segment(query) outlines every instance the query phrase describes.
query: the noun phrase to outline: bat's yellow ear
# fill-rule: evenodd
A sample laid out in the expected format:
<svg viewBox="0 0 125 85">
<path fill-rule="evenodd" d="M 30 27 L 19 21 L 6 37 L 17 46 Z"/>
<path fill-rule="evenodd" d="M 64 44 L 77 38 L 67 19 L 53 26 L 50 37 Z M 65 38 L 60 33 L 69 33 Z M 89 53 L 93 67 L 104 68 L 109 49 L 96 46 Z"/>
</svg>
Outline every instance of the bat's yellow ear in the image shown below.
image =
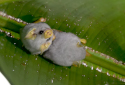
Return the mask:
<svg viewBox="0 0 125 85">
<path fill-rule="evenodd" d="M 45 29 L 44 36 L 45 40 L 46 39 L 51 37 L 53 34 L 53 30 L 51 29 L 47 29 L 46 31 Z"/>
<path fill-rule="evenodd" d="M 35 32 L 36 28 L 33 28 L 32 30 L 28 32 L 28 33 L 25 37 L 25 39 L 29 39 L 34 40 L 36 37 L 36 35 L 34 35 L 34 30 Z"/>
<path fill-rule="evenodd" d="M 45 22 L 46 22 L 46 18 L 41 17 L 40 19 L 34 22 L 34 23 Z"/>
</svg>

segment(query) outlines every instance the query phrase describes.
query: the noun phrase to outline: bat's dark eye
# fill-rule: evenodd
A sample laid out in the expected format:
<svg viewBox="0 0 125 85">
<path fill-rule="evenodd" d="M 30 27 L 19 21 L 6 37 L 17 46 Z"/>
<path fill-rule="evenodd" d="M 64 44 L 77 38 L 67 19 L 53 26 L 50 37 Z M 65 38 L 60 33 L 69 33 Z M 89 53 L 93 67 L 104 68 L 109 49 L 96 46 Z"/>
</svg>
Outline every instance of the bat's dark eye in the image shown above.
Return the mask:
<svg viewBox="0 0 125 85">
<path fill-rule="evenodd" d="M 44 31 L 41 30 L 39 33 L 40 34 L 42 34 Z"/>
</svg>

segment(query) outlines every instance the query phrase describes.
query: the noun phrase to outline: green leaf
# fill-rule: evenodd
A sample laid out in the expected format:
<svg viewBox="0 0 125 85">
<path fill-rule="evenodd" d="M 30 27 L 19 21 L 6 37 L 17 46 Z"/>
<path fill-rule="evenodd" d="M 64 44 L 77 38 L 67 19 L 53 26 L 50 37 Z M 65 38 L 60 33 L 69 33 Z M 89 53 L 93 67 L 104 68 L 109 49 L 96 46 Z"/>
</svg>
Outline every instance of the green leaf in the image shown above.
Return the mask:
<svg viewBox="0 0 125 85">
<path fill-rule="evenodd" d="M 125 33 L 124 26 L 125 14 L 124 10 L 125 4 L 124 6 L 125 1 L 111 0 L 100 1 L 98 0 L 79 0 L 75 1 L 69 0 L 61 0 L 57 1 L 53 0 L 29 0 L 21 1 L 5 0 L 4 2 L 0 1 L 1 5 L 0 6 L 0 11 L 4 11 L 8 15 L 4 16 L 0 16 L 0 26 L 2 31 L 0 34 L 0 69 L 8 79 L 12 85 L 46 85 L 44 84 L 52 85 L 50 84 L 59 85 L 77 85 L 75 84 L 82 85 L 103 85 L 107 84 L 112 85 L 117 84 L 115 85 L 125 84 L 125 74 L 124 72 L 125 68 L 124 64 L 125 60 L 124 54 L 125 55 L 124 35 Z M 85 38 L 87 41 L 87 46 L 92 48 L 95 50 L 87 49 L 90 54 L 86 59 L 81 61 L 82 63 L 80 67 L 66 67 L 58 66 L 44 59 L 40 55 L 36 56 L 32 55 L 23 47 L 21 42 L 19 39 L 19 34 L 20 30 L 25 24 L 17 22 L 17 18 L 19 18 L 26 22 L 30 23 L 40 18 L 41 17 L 47 18 L 47 22 L 52 28 L 57 29 L 62 31 L 71 32 L 75 34 L 81 38 Z M 8 14 L 16 18 L 9 19 Z M 116 62 L 120 60 L 122 62 Z M 9 31 L 12 36 L 8 33 Z M 107 55 L 100 54 L 102 53 Z"/>
</svg>

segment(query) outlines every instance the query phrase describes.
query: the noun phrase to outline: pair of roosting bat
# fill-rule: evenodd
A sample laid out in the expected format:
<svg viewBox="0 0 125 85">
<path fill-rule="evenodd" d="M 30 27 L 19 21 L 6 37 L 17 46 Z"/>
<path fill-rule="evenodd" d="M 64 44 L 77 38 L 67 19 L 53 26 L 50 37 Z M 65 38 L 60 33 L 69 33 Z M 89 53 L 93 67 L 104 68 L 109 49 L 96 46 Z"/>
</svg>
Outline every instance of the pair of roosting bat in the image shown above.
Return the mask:
<svg viewBox="0 0 125 85">
<path fill-rule="evenodd" d="M 84 59 L 86 55 L 86 51 L 85 50 L 84 45 L 86 42 L 86 40 L 85 39 L 81 39 L 79 38 L 75 35 L 71 33 L 68 33 L 55 30 L 51 29 L 49 25 L 45 23 L 46 19 L 42 18 L 39 19 L 41 20 L 39 20 L 34 23 L 29 24 L 24 27 L 21 31 L 21 39 L 23 43 L 25 48 L 31 52 L 33 54 L 43 54 L 44 57 L 50 60 L 54 63 L 58 65 L 65 66 L 78 65 L 80 60 Z"/>
</svg>

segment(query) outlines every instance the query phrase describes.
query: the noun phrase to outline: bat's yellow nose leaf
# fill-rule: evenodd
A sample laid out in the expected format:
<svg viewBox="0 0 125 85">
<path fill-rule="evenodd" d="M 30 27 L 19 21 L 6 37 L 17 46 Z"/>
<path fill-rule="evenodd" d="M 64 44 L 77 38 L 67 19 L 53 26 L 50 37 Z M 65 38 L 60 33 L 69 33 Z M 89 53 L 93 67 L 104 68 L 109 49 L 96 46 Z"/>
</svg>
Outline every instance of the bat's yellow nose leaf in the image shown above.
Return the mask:
<svg viewBox="0 0 125 85">
<path fill-rule="evenodd" d="M 36 28 L 34 28 L 29 32 L 28 33 L 25 37 L 27 39 L 29 39 L 34 40 L 36 37 L 36 35 L 34 35 L 34 30 L 35 32 Z"/>
<path fill-rule="evenodd" d="M 53 34 L 53 30 L 51 29 L 49 29 L 45 31 L 44 34 L 44 38 L 47 39 L 45 38 L 50 38 Z"/>
</svg>

